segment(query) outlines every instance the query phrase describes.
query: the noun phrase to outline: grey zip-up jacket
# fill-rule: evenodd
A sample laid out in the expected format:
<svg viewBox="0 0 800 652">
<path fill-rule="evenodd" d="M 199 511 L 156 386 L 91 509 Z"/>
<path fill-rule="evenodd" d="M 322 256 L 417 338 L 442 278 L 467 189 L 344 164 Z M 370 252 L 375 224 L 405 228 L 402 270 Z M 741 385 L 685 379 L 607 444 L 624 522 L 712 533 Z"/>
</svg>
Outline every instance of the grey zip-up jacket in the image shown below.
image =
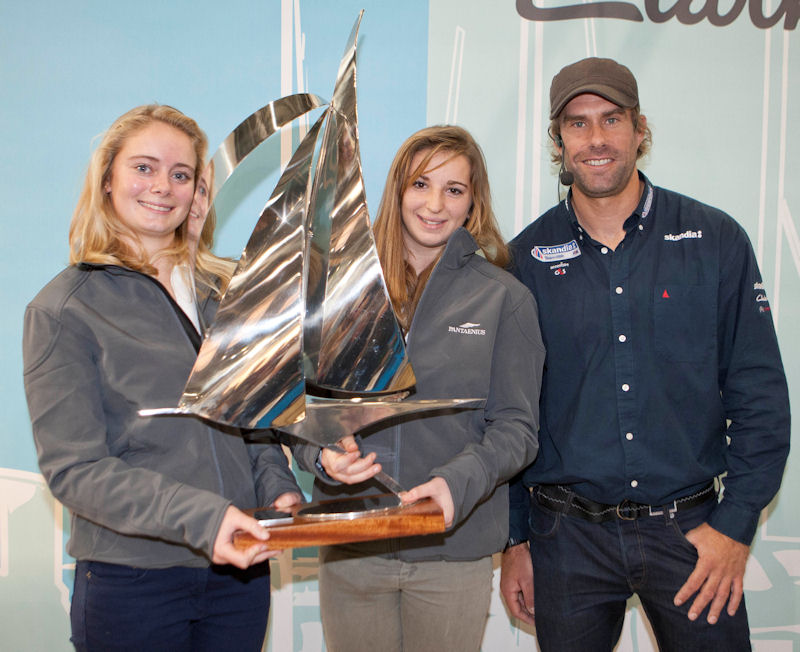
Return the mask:
<svg viewBox="0 0 800 652">
<path fill-rule="evenodd" d="M 65 269 L 41 291 L 26 309 L 23 344 L 24 380 L 40 468 L 54 496 L 71 511 L 72 519 L 68 552 L 76 558 L 150 568 L 208 565 L 224 513 L 230 503 L 242 509 L 270 503 L 281 493 L 299 490 L 281 447 L 273 443 L 247 443 L 238 430 L 222 428 L 196 418 L 184 416 L 138 417 L 139 408 L 176 406 L 196 357 L 200 337 L 162 286 L 155 279 L 119 266 L 77 265 Z M 201 310 L 209 322 L 218 304 L 205 296 Z"/>
<path fill-rule="evenodd" d="M 423 417 L 415 415 L 387 425 L 384 421 L 361 435 L 362 452 L 376 452 L 383 469 L 408 489 L 439 475 L 446 480 L 455 504 L 455 525 L 444 534 L 353 544 L 346 547 L 366 554 L 395 555 L 406 561 L 439 560 L 475 560 L 503 549 L 508 537 L 508 508 L 507 481 L 534 460 L 538 449 L 538 399 L 545 352 L 540 335 L 537 308 L 531 292 L 509 274 L 476 254 L 477 243 L 462 227 L 452 235 L 423 292 L 407 337 L 407 349 L 417 380 L 415 398 L 486 398 L 486 407 Z M 354 486 L 334 484 L 314 467 L 319 448 L 308 445 L 293 446 L 300 465 L 317 475 L 313 498 L 321 499 L 386 492 L 374 481 Z"/>
</svg>

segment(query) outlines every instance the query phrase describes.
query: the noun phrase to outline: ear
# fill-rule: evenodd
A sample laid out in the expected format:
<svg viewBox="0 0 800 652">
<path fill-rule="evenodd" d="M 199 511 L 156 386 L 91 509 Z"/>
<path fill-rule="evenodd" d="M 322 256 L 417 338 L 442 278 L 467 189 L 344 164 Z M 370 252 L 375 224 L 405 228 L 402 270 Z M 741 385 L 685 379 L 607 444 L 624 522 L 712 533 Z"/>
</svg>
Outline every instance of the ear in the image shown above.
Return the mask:
<svg viewBox="0 0 800 652">
<path fill-rule="evenodd" d="M 644 138 L 647 127 L 647 119 L 645 115 L 639 114 L 636 126 L 636 131 L 638 139 L 638 144 L 640 144 Z"/>
<path fill-rule="evenodd" d="M 563 149 L 563 141 L 560 135 L 554 135 L 551 131 L 549 127 L 547 132 L 552 141 L 554 145 L 559 151 Z"/>
</svg>

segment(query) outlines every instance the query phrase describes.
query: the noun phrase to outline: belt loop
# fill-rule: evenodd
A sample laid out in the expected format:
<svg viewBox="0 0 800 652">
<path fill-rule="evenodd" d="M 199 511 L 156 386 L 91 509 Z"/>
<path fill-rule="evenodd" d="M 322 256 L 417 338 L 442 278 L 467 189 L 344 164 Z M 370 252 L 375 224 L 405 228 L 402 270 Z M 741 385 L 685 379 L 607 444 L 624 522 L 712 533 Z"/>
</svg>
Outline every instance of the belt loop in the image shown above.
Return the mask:
<svg viewBox="0 0 800 652">
<path fill-rule="evenodd" d="M 573 502 L 573 500 L 576 494 L 563 485 L 548 485 L 551 493 L 548 496 L 548 492 L 543 492 L 542 495 L 550 499 L 550 510 L 563 514 L 567 514 Z M 560 493 L 561 497 L 557 498 L 551 494 L 554 493 Z M 552 504 L 554 501 L 555 505 Z"/>
<path fill-rule="evenodd" d="M 674 519 L 678 510 L 677 501 L 674 501 L 670 504 L 666 504 L 655 510 L 651 506 L 649 510 L 649 516 L 663 516 L 666 525 L 668 525 L 670 521 Z"/>
<path fill-rule="evenodd" d="M 561 485 L 557 485 L 559 489 L 566 494 L 565 496 L 564 507 L 563 512 L 566 513 L 572 506 L 574 500 L 576 495 L 573 491 Z"/>
</svg>

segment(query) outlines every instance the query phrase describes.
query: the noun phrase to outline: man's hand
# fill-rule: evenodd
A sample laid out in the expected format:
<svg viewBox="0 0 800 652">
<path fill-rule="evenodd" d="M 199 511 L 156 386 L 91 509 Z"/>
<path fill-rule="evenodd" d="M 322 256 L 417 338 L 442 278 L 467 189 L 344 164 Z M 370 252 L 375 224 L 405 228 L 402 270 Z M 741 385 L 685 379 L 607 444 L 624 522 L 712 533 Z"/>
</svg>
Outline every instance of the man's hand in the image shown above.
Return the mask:
<svg viewBox="0 0 800 652">
<path fill-rule="evenodd" d="M 749 552 L 749 547 L 719 532 L 705 522 L 687 533 L 686 538 L 697 548 L 698 560 L 693 572 L 674 597 L 674 605 L 679 606 L 686 602 L 693 594 L 698 593 L 689 610 L 688 616 L 690 620 L 696 620 L 705 607 L 711 602 L 707 619 L 708 623 L 715 624 L 722 609 L 727 601 L 727 613 L 731 616 L 735 615 L 743 595 L 743 577 Z"/>
<path fill-rule="evenodd" d="M 438 476 L 427 482 L 417 486 L 406 492 L 400 494 L 403 504 L 411 504 L 423 498 L 428 497 L 433 499 L 443 512 L 445 527 L 448 528 L 453 524 L 454 514 L 454 505 L 451 493 L 445 480 Z"/>
<path fill-rule="evenodd" d="M 530 625 L 534 624 L 533 570 L 528 543 L 523 543 L 508 548 L 502 555 L 500 590 L 504 600 L 512 616 Z"/>
<path fill-rule="evenodd" d="M 261 541 L 265 543 L 269 536 L 266 529 L 258 524 L 257 520 L 245 514 L 234 506 L 229 506 L 225 513 L 214 543 L 212 561 L 216 564 L 231 564 L 239 568 L 244 569 L 277 555 L 281 551 L 275 550 L 268 550 L 266 543 L 255 544 L 246 549 L 241 551 L 234 547 L 233 536 L 236 531 L 244 531 Z"/>
<path fill-rule="evenodd" d="M 346 484 L 356 484 L 369 479 L 381 470 L 381 465 L 374 463 L 377 455 L 373 452 L 362 458 L 357 444 L 353 436 L 349 435 L 340 440 L 338 444 L 346 453 L 340 453 L 324 447 L 321 452 L 320 461 L 327 474 L 333 479 Z"/>
</svg>

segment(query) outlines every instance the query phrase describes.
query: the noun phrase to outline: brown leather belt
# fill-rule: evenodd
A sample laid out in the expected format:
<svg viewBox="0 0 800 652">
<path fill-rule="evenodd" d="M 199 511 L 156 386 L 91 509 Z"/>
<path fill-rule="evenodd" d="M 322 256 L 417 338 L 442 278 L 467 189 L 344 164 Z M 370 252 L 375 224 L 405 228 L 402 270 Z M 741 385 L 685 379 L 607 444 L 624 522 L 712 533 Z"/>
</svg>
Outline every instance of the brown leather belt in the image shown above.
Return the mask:
<svg viewBox="0 0 800 652">
<path fill-rule="evenodd" d="M 562 485 L 539 485 L 533 490 L 533 495 L 540 504 L 554 511 L 581 518 L 594 523 L 600 523 L 616 519 L 631 520 L 648 516 L 660 516 L 666 513 L 671 517 L 677 512 L 697 506 L 717 496 L 713 481 L 710 484 L 696 492 L 677 499 L 665 505 L 654 506 L 625 500 L 616 505 L 599 503 L 579 495 Z"/>
</svg>

